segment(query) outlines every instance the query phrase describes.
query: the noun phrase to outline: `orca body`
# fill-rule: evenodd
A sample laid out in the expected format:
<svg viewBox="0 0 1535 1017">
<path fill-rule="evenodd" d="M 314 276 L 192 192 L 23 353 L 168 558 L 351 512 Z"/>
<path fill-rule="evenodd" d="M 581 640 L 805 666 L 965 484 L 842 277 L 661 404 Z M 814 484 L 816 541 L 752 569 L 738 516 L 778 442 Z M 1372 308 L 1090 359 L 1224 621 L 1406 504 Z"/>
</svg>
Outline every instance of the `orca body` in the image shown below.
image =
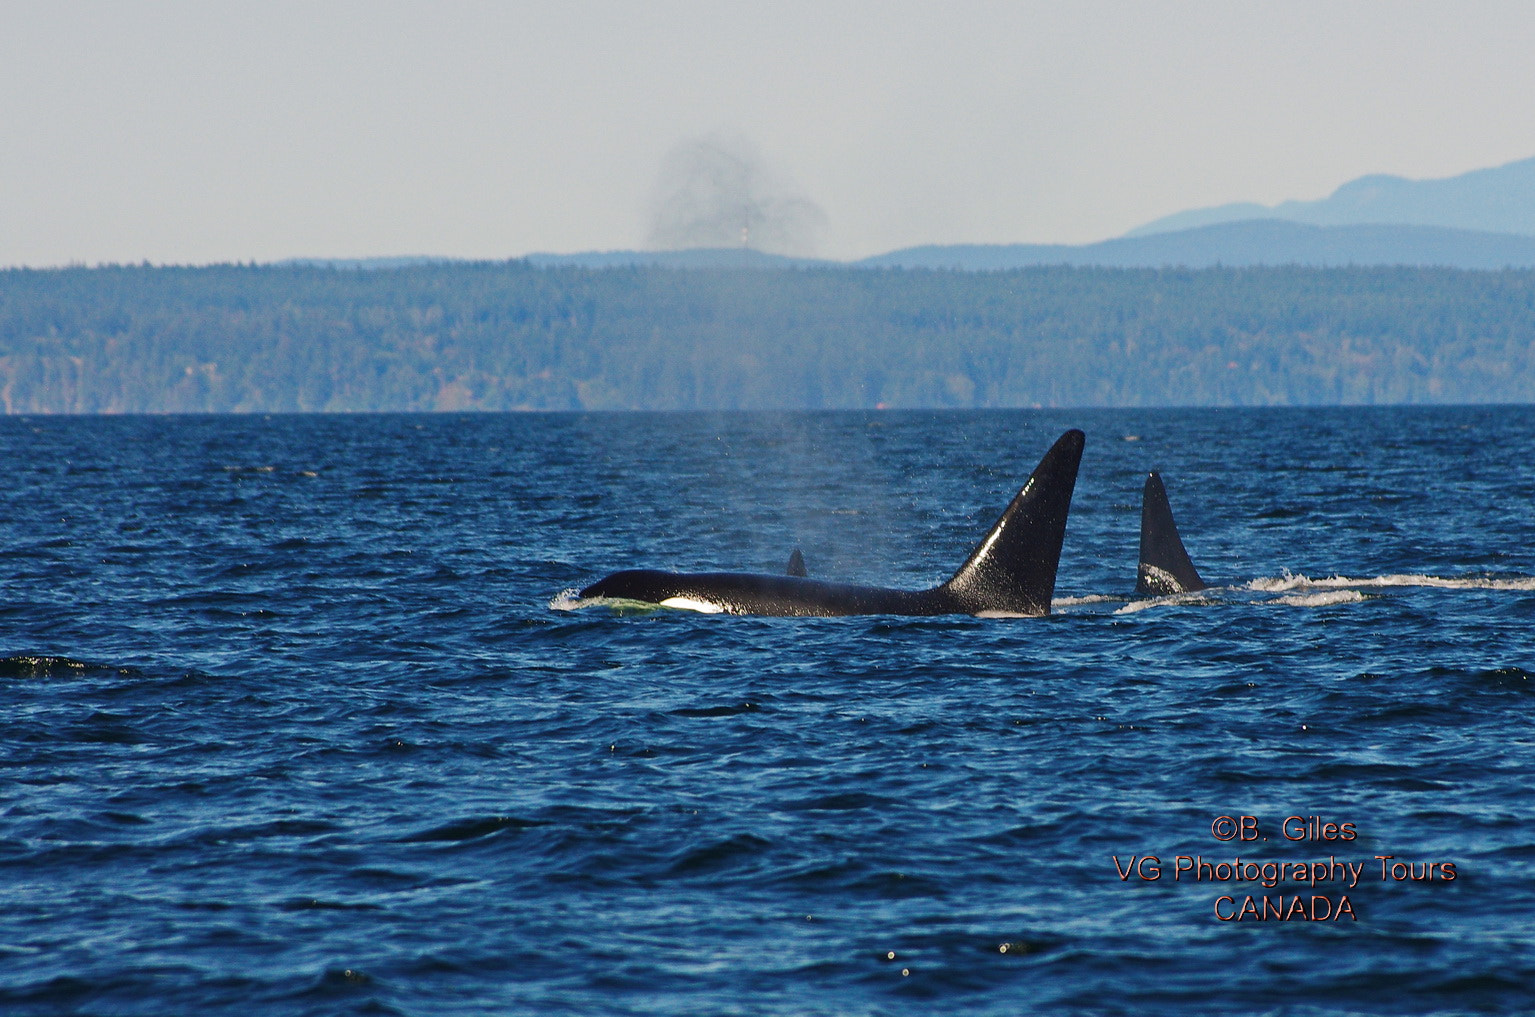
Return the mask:
<svg viewBox="0 0 1535 1017">
<path fill-rule="evenodd" d="M 580 591 L 580 598 L 605 598 L 715 613 L 785 616 L 834 616 L 882 614 L 926 616 L 948 614 L 1039 616 L 1049 613 L 1070 504 L 1085 439 L 1081 430 L 1068 431 L 1057 440 L 993 527 L 950 580 L 929 590 L 911 591 L 821 581 L 798 574 L 792 559 L 788 575 L 728 573 L 675 573 L 652 570 L 630 570 L 614 573 Z"/>
<path fill-rule="evenodd" d="M 1203 590 L 1206 585 L 1190 560 L 1177 529 L 1163 482 L 1157 472 L 1151 472 L 1146 480 L 1143 495 L 1138 572 L 1136 591 L 1137 596 L 1164 596 Z"/>
</svg>

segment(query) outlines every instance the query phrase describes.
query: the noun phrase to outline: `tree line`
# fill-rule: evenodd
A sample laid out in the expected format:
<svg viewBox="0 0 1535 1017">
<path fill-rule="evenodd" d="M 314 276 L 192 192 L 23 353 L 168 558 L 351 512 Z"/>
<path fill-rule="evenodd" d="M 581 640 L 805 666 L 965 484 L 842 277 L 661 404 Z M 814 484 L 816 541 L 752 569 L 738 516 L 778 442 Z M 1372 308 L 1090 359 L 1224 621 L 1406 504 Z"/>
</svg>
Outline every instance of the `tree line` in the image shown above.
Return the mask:
<svg viewBox="0 0 1535 1017">
<path fill-rule="evenodd" d="M 1535 270 L 1477 271 L 1412 267 L 1140 269 L 1041 267 L 995 272 L 847 268 L 723 269 L 544 267 L 508 262 L 449 262 L 365 270 L 309 265 L 122 266 L 0 270 L 0 406 L 8 413 L 546 410 L 1358 404 L 1535 401 Z"/>
</svg>

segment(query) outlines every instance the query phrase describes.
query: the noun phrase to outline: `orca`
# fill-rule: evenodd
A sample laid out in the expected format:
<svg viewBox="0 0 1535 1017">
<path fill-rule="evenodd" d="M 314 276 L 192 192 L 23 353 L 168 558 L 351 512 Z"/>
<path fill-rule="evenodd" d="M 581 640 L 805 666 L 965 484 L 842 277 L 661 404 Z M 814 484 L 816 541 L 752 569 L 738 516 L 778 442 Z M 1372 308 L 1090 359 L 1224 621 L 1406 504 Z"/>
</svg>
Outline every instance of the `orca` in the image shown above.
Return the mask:
<svg viewBox="0 0 1535 1017">
<path fill-rule="evenodd" d="M 808 577 L 808 572 L 800 549 L 795 548 L 792 552 L 787 565 L 786 571 L 786 575 L 803 578 Z"/>
<path fill-rule="evenodd" d="M 1066 523 L 1085 438 L 1081 430 L 1069 430 L 1056 441 L 995 524 L 949 580 L 931 589 L 914 591 L 828 582 L 793 574 L 796 562 L 791 558 L 789 575 L 734 573 L 676 573 L 653 570 L 627 570 L 614 573 L 579 591 L 581 599 L 602 598 L 713 613 L 780 616 L 839 616 L 873 614 L 924 616 L 955 614 L 987 616 L 1041 616 L 1049 614 Z"/>
<path fill-rule="evenodd" d="M 1150 472 L 1143 488 L 1139 559 L 1136 592 L 1137 596 L 1164 596 L 1205 590 L 1206 585 L 1192 563 L 1178 532 L 1164 485 L 1158 472 Z"/>
</svg>

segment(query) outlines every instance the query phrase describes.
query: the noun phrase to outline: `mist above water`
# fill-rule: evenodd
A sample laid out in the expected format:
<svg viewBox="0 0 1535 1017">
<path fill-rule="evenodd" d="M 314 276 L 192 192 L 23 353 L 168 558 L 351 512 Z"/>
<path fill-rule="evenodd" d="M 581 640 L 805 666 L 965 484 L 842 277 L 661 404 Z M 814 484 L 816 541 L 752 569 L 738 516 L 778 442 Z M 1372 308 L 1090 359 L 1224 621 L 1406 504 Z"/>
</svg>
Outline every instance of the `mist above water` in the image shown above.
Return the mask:
<svg viewBox="0 0 1535 1017">
<path fill-rule="evenodd" d="M 677 144 L 664 158 L 654 191 L 649 244 L 658 249 L 737 247 L 784 255 L 812 255 L 828 220 L 823 210 L 790 180 L 774 171 L 750 141 L 729 133 L 717 132 Z"/>
</svg>

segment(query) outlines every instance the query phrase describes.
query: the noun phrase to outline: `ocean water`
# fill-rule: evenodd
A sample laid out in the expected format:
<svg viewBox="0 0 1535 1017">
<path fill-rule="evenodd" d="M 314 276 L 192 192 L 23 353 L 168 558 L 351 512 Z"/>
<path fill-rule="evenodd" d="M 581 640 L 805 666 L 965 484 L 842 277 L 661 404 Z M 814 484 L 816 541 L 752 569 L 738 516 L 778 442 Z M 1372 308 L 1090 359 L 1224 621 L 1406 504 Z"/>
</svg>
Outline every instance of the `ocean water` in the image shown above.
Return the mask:
<svg viewBox="0 0 1535 1017">
<path fill-rule="evenodd" d="M 1519 407 L 906 413 L 0 419 L 6 473 L 0 557 L 0 1014 L 1515 1014 L 1535 1007 L 1535 413 Z M 570 592 L 619 567 L 779 571 L 797 546 L 816 577 L 914 588 L 940 581 L 960 563 L 1057 435 L 1070 426 L 1088 433 L 1051 617 L 774 619 L 579 606 Z M 1134 601 L 1140 483 L 1161 470 L 1189 552 L 1212 588 L 1196 596 Z"/>
</svg>

